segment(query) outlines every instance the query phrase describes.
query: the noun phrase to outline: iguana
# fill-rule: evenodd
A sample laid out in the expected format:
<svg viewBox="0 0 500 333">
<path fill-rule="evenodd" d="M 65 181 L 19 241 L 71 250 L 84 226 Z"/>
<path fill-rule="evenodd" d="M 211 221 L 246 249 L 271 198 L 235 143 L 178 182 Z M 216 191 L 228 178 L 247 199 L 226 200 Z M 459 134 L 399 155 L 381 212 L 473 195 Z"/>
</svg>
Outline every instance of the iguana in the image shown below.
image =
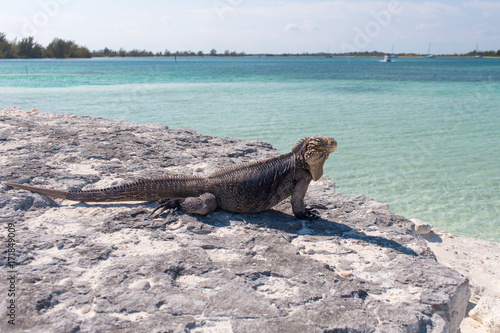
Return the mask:
<svg viewBox="0 0 500 333">
<path fill-rule="evenodd" d="M 293 213 L 299 219 L 313 218 L 314 214 L 304 206 L 304 197 L 311 180 L 317 181 L 323 175 L 323 166 L 329 155 L 337 148 L 337 143 L 333 138 L 322 136 L 313 136 L 298 141 L 293 147 L 291 152 L 272 158 L 225 168 L 206 177 L 190 176 L 168 176 L 151 179 L 143 179 L 124 185 L 94 190 L 85 190 L 67 191 L 33 186 L 8 182 L 6 185 L 20 189 L 42 194 L 47 196 L 69 200 L 87 202 L 150 201 L 162 201 L 162 204 L 154 211 L 179 208 L 185 213 L 192 214 L 208 215 L 218 208 L 235 213 L 257 213 L 269 209 L 290 196 Z"/>
</svg>

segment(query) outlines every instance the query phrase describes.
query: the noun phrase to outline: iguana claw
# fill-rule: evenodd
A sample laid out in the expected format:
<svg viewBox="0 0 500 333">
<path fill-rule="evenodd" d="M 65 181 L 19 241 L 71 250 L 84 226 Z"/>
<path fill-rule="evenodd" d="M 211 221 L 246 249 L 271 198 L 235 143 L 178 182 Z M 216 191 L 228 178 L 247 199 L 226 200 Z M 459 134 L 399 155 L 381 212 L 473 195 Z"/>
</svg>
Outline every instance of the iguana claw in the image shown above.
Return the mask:
<svg viewBox="0 0 500 333">
<path fill-rule="evenodd" d="M 306 211 L 307 219 L 312 220 L 316 220 L 321 218 L 318 211 L 312 208 L 306 208 Z"/>
<path fill-rule="evenodd" d="M 160 199 L 162 200 L 158 200 L 159 205 L 152 212 L 149 216 L 149 218 L 153 218 L 157 217 L 161 215 L 166 211 L 169 210 L 169 214 L 173 213 L 174 212 L 180 207 L 180 202 L 176 199 Z"/>
</svg>

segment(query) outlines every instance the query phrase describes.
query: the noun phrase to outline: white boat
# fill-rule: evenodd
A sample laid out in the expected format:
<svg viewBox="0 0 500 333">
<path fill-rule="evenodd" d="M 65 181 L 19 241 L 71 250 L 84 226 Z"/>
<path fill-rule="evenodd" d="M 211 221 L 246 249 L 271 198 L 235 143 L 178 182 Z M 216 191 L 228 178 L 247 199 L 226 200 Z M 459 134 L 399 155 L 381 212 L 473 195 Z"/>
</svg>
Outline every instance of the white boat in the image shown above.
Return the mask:
<svg viewBox="0 0 500 333">
<path fill-rule="evenodd" d="M 432 59 L 430 58 L 435 58 L 435 55 L 434 55 L 430 53 L 431 43 L 429 43 L 428 53 L 427 58 Z"/>
<path fill-rule="evenodd" d="M 392 59 L 390 55 L 385 55 L 383 60 L 381 61 L 384 62 L 392 62 Z"/>
<path fill-rule="evenodd" d="M 480 54 L 477 54 L 478 52 L 478 41 L 476 44 L 475 54 L 476 53 L 475 57 L 473 58 L 482 58 L 484 57 Z"/>
</svg>

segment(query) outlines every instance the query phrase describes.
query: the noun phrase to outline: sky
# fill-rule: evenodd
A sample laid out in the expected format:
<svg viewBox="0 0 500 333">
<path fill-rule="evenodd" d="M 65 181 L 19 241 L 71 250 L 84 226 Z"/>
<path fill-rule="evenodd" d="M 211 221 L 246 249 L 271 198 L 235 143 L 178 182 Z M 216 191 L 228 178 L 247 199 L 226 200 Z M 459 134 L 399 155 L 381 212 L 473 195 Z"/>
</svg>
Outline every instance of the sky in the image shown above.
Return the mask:
<svg viewBox="0 0 500 333">
<path fill-rule="evenodd" d="M 358 0 L 318 1 L 296 0 L 205 0 L 173 1 L 143 0 L 139 1 L 123 0 L 25 0 L 21 1 L 3 1 L 0 7 L 0 32 L 6 33 L 8 41 L 30 36 L 45 47 L 56 37 L 73 41 L 92 50 L 99 50 L 105 47 L 116 50 L 146 49 L 154 52 L 177 51 L 209 52 L 212 48 L 221 54 L 225 50 L 250 53 L 299 53 L 367 51 L 406 53 L 437 54 L 465 53 L 474 50 L 500 50 L 500 1 L 472 0 L 468 1 L 438 0 L 376 1 Z"/>
</svg>

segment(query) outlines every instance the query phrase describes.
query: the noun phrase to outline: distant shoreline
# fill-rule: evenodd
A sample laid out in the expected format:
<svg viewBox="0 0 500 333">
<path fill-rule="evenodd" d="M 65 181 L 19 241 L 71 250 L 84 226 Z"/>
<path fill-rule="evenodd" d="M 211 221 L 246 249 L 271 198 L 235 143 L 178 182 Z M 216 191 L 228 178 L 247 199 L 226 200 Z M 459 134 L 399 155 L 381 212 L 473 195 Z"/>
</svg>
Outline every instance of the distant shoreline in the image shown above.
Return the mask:
<svg viewBox="0 0 500 333">
<path fill-rule="evenodd" d="M 430 54 L 410 53 L 389 53 L 377 51 L 364 51 L 340 53 L 320 52 L 310 53 L 306 52 L 300 53 L 258 53 L 248 54 L 244 52 L 232 51 L 226 50 L 222 53 L 213 48 L 208 54 L 202 51 L 194 52 L 190 50 L 180 51 L 170 51 L 167 49 L 163 52 L 157 52 L 135 49 L 126 51 L 123 47 L 118 50 L 113 50 L 106 47 L 100 50 L 91 51 L 85 46 L 81 46 L 71 40 L 64 40 L 56 37 L 46 48 L 34 40 L 34 37 L 26 37 L 19 40 L 10 41 L 6 39 L 6 34 L 0 31 L 0 59 L 20 59 L 53 58 L 61 59 L 66 58 L 121 57 L 203 57 L 207 56 L 214 57 L 242 57 L 246 56 L 273 57 L 277 56 L 288 57 L 324 57 L 328 58 L 339 57 L 383 57 L 391 54 L 395 57 L 428 57 Z M 458 54 L 434 54 L 433 57 L 471 57 L 488 58 L 492 57 L 496 58 L 500 57 L 500 50 L 479 51 L 475 50 L 466 53 Z"/>
<path fill-rule="evenodd" d="M 383 58 L 385 55 L 336 55 L 328 56 L 313 54 L 306 55 L 298 54 L 300 55 L 292 54 L 247 54 L 243 56 L 212 56 L 208 55 L 200 56 L 185 56 L 181 55 L 177 56 L 160 56 L 156 55 L 136 56 L 127 56 L 123 57 L 119 56 L 94 56 L 82 58 L 54 58 L 50 57 L 34 58 L 0 58 L 0 61 L 5 60 L 29 60 L 56 59 L 60 60 L 69 59 L 101 59 L 140 58 L 169 58 L 173 59 L 182 58 L 279 58 L 353 58 Z M 473 59 L 476 57 L 461 55 L 437 55 L 430 59 L 443 58 L 455 58 L 466 59 L 468 58 Z M 405 59 L 427 59 L 427 55 L 398 55 L 392 59 L 404 58 Z M 500 56 L 484 56 L 478 59 L 500 59 Z"/>
</svg>

